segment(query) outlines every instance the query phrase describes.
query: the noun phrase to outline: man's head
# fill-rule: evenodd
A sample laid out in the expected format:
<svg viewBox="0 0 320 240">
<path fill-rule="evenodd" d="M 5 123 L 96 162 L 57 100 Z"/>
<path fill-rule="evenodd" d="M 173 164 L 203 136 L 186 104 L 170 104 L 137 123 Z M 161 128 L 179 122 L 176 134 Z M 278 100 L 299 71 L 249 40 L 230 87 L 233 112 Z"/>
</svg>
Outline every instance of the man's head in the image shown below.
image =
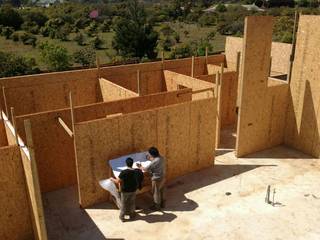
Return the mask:
<svg viewBox="0 0 320 240">
<path fill-rule="evenodd" d="M 155 147 L 151 147 L 148 149 L 148 153 L 149 157 L 151 160 L 157 157 L 159 157 L 159 152 L 157 148 Z"/>
<path fill-rule="evenodd" d="M 133 164 L 133 159 L 129 157 L 129 158 L 126 159 L 126 164 L 128 167 L 132 168 Z"/>
</svg>

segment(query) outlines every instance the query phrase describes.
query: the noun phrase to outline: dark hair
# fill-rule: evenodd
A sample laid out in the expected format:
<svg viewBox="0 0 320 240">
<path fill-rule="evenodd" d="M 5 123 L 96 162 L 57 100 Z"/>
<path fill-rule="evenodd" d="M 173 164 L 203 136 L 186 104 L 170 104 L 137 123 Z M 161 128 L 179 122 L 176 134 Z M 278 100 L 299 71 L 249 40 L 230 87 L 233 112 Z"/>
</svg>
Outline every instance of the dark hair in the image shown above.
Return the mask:
<svg viewBox="0 0 320 240">
<path fill-rule="evenodd" d="M 151 156 L 154 157 L 154 158 L 159 156 L 159 152 L 157 148 L 155 147 L 150 147 L 148 151 Z"/>
<path fill-rule="evenodd" d="M 133 165 L 133 159 L 129 157 L 129 158 L 126 159 L 126 164 L 128 167 L 132 167 Z"/>
</svg>

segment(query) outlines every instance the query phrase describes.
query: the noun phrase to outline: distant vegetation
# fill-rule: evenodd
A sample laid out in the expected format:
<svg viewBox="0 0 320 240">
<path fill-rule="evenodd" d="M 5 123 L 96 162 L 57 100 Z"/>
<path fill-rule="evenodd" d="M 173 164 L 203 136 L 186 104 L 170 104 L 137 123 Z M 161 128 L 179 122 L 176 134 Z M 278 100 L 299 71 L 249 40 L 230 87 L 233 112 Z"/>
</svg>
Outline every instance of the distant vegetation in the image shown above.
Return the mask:
<svg viewBox="0 0 320 240">
<path fill-rule="evenodd" d="M 166 58 L 180 58 L 195 55 L 204 55 L 207 47 L 210 53 L 223 50 L 225 35 L 242 36 L 245 16 L 250 15 L 272 15 L 276 17 L 273 40 L 282 42 L 291 43 L 295 11 L 299 10 L 306 14 L 319 14 L 319 2 L 315 0 L 271 0 L 267 1 L 251 0 L 236 1 L 188 0 L 147 1 L 143 4 L 137 0 L 119 1 L 81 1 L 58 3 L 45 6 L 44 2 L 24 0 L 0 0 L 0 77 L 34 73 L 40 71 L 58 71 L 80 66 L 89 67 L 95 65 L 96 55 L 102 64 L 128 61 L 149 61 L 160 57 L 163 50 Z M 256 11 L 248 10 L 240 4 L 252 4 L 254 3 L 265 11 Z M 208 10 L 212 5 L 216 6 L 214 10 Z"/>
</svg>

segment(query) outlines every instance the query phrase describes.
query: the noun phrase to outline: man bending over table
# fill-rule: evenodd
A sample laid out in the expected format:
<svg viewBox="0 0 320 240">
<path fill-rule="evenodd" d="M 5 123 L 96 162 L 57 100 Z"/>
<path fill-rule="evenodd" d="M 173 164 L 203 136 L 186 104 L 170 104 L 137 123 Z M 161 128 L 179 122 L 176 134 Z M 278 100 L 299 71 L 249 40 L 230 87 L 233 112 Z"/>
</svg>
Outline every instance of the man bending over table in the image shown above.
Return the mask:
<svg viewBox="0 0 320 240">
<path fill-rule="evenodd" d="M 148 149 L 147 159 L 151 161 L 151 163 L 147 166 L 142 168 L 141 164 L 137 164 L 137 166 L 142 170 L 146 172 L 150 172 L 152 175 L 152 191 L 154 203 L 155 204 L 149 208 L 152 210 L 160 210 L 160 209 L 165 207 L 164 191 L 165 189 L 165 180 L 166 170 L 165 159 L 159 153 L 158 149 L 154 147 L 152 147 Z"/>
<path fill-rule="evenodd" d="M 130 221 L 134 219 L 136 215 L 135 210 L 136 190 L 141 187 L 141 183 L 143 176 L 143 174 L 141 170 L 132 168 L 134 162 L 132 158 L 127 158 L 126 161 L 127 169 L 121 171 L 120 175 L 117 179 L 113 178 L 110 179 L 115 183 L 120 185 L 121 192 L 120 196 L 121 200 L 120 215 L 119 217 L 122 222 L 125 221 L 125 215 L 129 215 L 130 217 Z"/>
</svg>

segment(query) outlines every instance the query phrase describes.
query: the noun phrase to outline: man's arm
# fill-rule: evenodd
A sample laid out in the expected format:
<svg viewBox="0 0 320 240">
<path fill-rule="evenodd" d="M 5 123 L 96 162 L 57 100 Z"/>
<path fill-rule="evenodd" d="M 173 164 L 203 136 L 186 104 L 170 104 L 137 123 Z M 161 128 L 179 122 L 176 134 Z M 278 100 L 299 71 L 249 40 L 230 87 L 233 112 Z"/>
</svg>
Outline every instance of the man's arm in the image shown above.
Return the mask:
<svg viewBox="0 0 320 240">
<path fill-rule="evenodd" d="M 110 180 L 116 184 L 120 185 L 122 181 L 120 178 L 115 178 L 111 177 Z"/>
</svg>

